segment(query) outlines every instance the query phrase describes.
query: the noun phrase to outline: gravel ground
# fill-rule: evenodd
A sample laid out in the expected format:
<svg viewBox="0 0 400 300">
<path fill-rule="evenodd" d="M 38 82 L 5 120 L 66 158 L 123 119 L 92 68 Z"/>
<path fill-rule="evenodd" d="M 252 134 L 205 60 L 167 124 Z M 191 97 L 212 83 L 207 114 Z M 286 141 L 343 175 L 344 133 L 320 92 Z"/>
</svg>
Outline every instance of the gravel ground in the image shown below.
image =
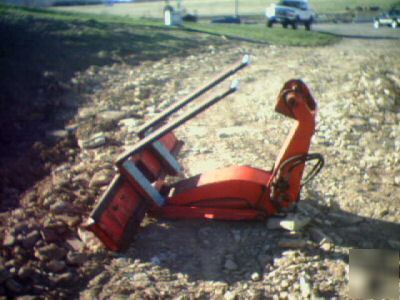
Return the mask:
<svg viewBox="0 0 400 300">
<path fill-rule="evenodd" d="M 400 249 L 400 197 L 397 191 L 400 184 L 400 67 L 400 52 L 397 41 L 346 39 L 336 45 L 318 48 L 292 48 L 228 42 L 224 45 L 203 47 L 187 57 L 143 63 L 136 67 L 120 64 L 103 67 L 93 67 L 73 78 L 74 93 L 78 93 L 87 100 L 67 127 L 48 134 L 60 140 L 49 156 L 66 156 L 61 163 L 53 163 L 51 174 L 19 196 L 20 207 L 2 212 L 0 221 L 3 244 L 0 261 L 0 295 L 46 295 L 50 298 L 141 298 L 288 299 L 319 297 L 346 297 L 348 277 L 348 251 L 352 248 L 383 248 Z M 308 84 L 319 104 L 318 128 L 312 144 L 312 151 L 322 153 L 327 161 L 324 170 L 302 193 L 302 201 L 294 218 L 304 225 L 294 231 L 287 230 L 270 222 L 169 221 L 146 218 L 138 235 L 128 250 L 122 253 L 108 253 L 87 233 L 78 228 L 114 175 L 112 160 L 128 146 L 136 141 L 134 133 L 139 125 L 175 100 L 187 94 L 244 53 L 252 54 L 253 64 L 237 76 L 241 78 L 241 91 L 197 117 L 175 133 L 186 142 L 179 158 L 186 170 L 187 176 L 219 167 L 240 164 L 269 169 L 293 121 L 273 112 L 276 97 L 284 82 L 292 78 L 300 78 Z M 10 195 L 18 191 L 7 189 Z"/>
</svg>

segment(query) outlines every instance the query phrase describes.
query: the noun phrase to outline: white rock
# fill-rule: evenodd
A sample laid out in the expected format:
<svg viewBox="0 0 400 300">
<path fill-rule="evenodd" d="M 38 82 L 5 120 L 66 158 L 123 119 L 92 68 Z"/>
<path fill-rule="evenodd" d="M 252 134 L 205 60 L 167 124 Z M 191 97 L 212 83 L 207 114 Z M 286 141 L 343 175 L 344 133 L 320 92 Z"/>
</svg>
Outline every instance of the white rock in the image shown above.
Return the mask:
<svg viewBox="0 0 400 300">
<path fill-rule="evenodd" d="M 229 291 L 225 292 L 223 299 L 226 300 L 233 300 L 237 299 L 237 293 L 234 291 Z"/>
<path fill-rule="evenodd" d="M 303 299 L 308 299 L 311 295 L 311 286 L 307 279 L 303 276 L 299 279 L 300 288 Z"/>
<path fill-rule="evenodd" d="M 85 140 L 78 140 L 78 144 L 81 149 L 93 149 L 102 146 L 106 144 L 106 138 L 104 134 L 100 132 L 91 136 L 89 139 Z"/>
<path fill-rule="evenodd" d="M 119 121 L 118 125 L 121 126 L 126 127 L 128 131 L 128 132 L 132 132 L 136 130 L 140 124 L 140 121 L 138 119 L 132 118 L 126 118 L 128 119 L 123 119 Z"/>
<path fill-rule="evenodd" d="M 69 133 L 67 130 L 52 130 L 54 131 L 50 131 L 46 132 L 46 136 L 53 139 L 60 139 L 68 137 Z"/>
<path fill-rule="evenodd" d="M 133 280 L 136 281 L 149 281 L 149 278 L 147 274 L 145 273 L 136 273 L 135 275 L 134 273 Z"/>
<path fill-rule="evenodd" d="M 96 114 L 96 110 L 94 108 L 90 107 L 84 107 L 79 110 L 79 114 L 78 115 L 80 119 L 84 119 L 89 118 L 95 115 Z"/>
<path fill-rule="evenodd" d="M 331 241 L 323 240 L 322 242 L 321 240 L 320 247 L 321 249 L 325 251 L 330 251 L 332 250 L 334 245 L 333 245 Z"/>
<path fill-rule="evenodd" d="M 252 281 L 259 281 L 261 278 L 260 274 L 257 272 L 253 272 L 255 273 L 252 273 L 251 277 Z"/>
<path fill-rule="evenodd" d="M 124 118 L 126 114 L 126 113 L 122 111 L 110 110 L 109 111 L 105 111 L 98 114 L 98 117 L 104 120 L 109 121 L 118 121 Z"/>
<path fill-rule="evenodd" d="M 280 292 L 279 295 L 280 299 L 288 299 L 289 295 L 288 292 L 284 291 Z"/>
<path fill-rule="evenodd" d="M 302 217 L 298 215 L 288 215 L 288 216 L 282 219 L 283 218 L 270 218 L 267 223 L 268 230 L 269 229 L 275 229 L 282 228 L 291 231 L 298 231 L 305 227 L 310 221 L 310 218 L 306 217 Z"/>
<path fill-rule="evenodd" d="M 281 281 L 281 285 L 279 285 L 283 288 L 282 289 L 286 290 L 289 286 L 289 282 L 288 281 L 284 279 L 284 280 Z"/>
</svg>

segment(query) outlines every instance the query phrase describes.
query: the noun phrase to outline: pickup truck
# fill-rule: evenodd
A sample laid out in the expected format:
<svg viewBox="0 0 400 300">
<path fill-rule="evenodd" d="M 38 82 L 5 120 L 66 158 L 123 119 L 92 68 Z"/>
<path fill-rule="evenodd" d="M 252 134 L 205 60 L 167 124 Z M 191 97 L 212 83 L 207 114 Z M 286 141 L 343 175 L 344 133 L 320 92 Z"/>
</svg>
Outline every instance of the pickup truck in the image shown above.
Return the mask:
<svg viewBox="0 0 400 300">
<path fill-rule="evenodd" d="M 374 28 L 378 28 L 382 26 L 391 26 L 392 28 L 396 28 L 400 26 L 400 8 L 398 9 L 393 9 L 391 10 L 387 13 L 385 13 L 374 19 Z"/>
<path fill-rule="evenodd" d="M 293 29 L 297 29 L 299 24 L 304 24 L 306 30 L 310 30 L 311 26 L 315 19 L 316 15 L 314 11 L 310 7 L 307 0 L 283 0 L 277 4 L 273 4 L 267 7 L 265 14 L 267 19 L 267 26 L 272 27 L 274 23 L 281 23 L 284 28 L 287 28 L 289 24 Z"/>
</svg>

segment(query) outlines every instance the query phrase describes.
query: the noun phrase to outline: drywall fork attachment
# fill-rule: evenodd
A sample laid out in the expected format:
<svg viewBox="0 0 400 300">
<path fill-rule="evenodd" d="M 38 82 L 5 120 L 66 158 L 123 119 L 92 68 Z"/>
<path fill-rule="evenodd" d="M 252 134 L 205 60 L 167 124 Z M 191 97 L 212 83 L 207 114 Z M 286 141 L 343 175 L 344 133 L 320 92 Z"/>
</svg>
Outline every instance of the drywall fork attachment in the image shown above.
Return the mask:
<svg viewBox="0 0 400 300">
<path fill-rule="evenodd" d="M 177 103 L 159 116 L 143 126 L 140 130 L 140 141 L 117 158 L 116 164 L 120 173 L 112 182 L 88 220 L 86 227 L 93 232 L 101 239 L 108 249 L 119 250 L 131 241 L 145 214 L 149 213 L 155 216 L 175 219 L 188 218 L 198 218 L 228 220 L 262 220 L 270 216 L 284 212 L 298 203 L 302 186 L 316 175 L 323 168 L 324 161 L 321 154 L 310 154 L 309 149 L 315 129 L 317 105 L 308 88 L 301 80 L 291 80 L 285 83 L 278 97 L 275 108 L 277 112 L 296 120 L 276 159 L 273 169 L 268 171 L 246 166 L 235 166 L 206 172 L 202 174 L 167 184 L 164 180 L 167 175 L 175 176 L 180 173 L 181 167 L 176 158 L 182 143 L 175 136 L 172 131 L 209 107 L 236 91 L 238 86 L 234 85 L 219 95 L 200 104 L 193 109 L 183 114 L 172 122 L 162 125 L 168 117 L 193 100 L 191 96 Z M 302 176 L 308 161 L 317 161 L 308 175 Z M 202 94 L 212 85 L 200 90 L 196 97 Z M 243 69 L 242 62 L 235 70 Z"/>
</svg>

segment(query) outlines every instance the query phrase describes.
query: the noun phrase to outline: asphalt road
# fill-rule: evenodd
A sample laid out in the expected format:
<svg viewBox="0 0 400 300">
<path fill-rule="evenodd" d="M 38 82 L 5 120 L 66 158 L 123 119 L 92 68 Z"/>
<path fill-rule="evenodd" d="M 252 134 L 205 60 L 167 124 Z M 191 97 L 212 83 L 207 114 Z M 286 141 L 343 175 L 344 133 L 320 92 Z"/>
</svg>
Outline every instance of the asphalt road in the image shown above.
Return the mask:
<svg viewBox="0 0 400 300">
<path fill-rule="evenodd" d="M 388 27 L 382 27 L 378 29 L 373 28 L 373 23 L 349 23 L 339 24 L 329 23 L 315 24 L 312 29 L 315 31 L 330 33 L 340 36 L 340 37 L 376 40 L 386 39 L 395 40 L 400 40 L 400 28 L 395 29 Z"/>
</svg>

